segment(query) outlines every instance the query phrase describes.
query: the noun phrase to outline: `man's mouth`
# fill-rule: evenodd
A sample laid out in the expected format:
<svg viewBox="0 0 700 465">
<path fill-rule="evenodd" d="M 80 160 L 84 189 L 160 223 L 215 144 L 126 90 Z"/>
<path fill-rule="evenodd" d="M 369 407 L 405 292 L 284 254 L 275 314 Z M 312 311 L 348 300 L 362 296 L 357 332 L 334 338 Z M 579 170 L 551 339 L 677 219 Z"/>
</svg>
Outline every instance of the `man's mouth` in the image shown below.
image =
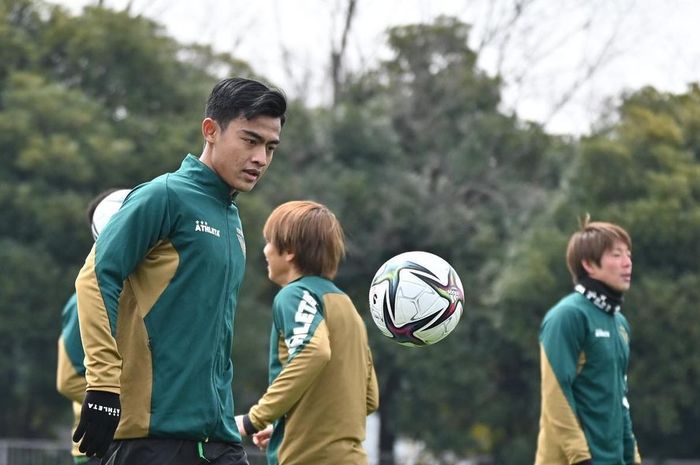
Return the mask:
<svg viewBox="0 0 700 465">
<path fill-rule="evenodd" d="M 260 170 L 252 169 L 247 169 L 242 172 L 251 177 L 255 179 L 259 178 L 261 173 Z"/>
</svg>

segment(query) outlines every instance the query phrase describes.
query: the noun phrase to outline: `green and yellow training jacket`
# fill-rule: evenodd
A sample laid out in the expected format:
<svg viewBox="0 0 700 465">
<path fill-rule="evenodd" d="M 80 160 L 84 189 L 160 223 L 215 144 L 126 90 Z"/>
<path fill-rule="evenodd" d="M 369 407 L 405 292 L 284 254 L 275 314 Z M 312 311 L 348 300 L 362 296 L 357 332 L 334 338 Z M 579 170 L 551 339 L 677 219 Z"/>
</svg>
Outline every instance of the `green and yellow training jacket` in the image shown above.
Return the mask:
<svg viewBox="0 0 700 465">
<path fill-rule="evenodd" d="M 608 312 L 596 306 L 579 292 L 574 292 L 564 298 L 548 311 L 543 320 L 539 336 L 541 361 L 541 406 L 540 427 L 535 465 L 565 465 L 591 459 L 594 465 L 627 465 L 641 462 L 632 428 L 629 406 L 626 398 L 629 351 L 630 326 L 620 311 Z"/>
<path fill-rule="evenodd" d="M 230 356 L 238 291 L 243 278 L 245 263 L 245 245 L 239 214 L 227 184 L 196 157 L 188 154 L 177 171 L 165 174 L 135 188 L 99 236 L 76 281 L 81 334 L 86 356 L 87 389 L 120 393 L 122 415 L 115 439 L 151 437 L 239 442 L 240 436 L 234 421 L 234 404 L 231 390 L 233 367 Z"/>
<path fill-rule="evenodd" d="M 274 422 L 274 430 L 267 451 L 268 465 L 323 464 L 354 465 L 367 464 L 367 457 L 362 445 L 365 435 L 366 416 L 378 408 L 379 398 L 377 381 L 364 323 L 348 296 L 337 288 L 333 282 L 317 276 L 305 276 L 286 285 L 279 292 L 273 301 L 273 321 L 270 344 L 269 387 L 264 395 L 248 414 L 250 420 L 256 428 L 261 429 Z"/>
</svg>

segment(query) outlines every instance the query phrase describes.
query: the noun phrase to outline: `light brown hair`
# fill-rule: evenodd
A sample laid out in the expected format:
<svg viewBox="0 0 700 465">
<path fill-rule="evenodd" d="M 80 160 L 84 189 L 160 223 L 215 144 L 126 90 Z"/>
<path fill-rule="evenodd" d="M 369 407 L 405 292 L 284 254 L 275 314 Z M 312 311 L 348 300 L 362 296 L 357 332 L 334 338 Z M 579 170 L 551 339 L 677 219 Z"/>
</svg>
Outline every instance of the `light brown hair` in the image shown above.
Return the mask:
<svg viewBox="0 0 700 465">
<path fill-rule="evenodd" d="M 580 229 L 572 235 L 568 243 L 566 255 L 567 265 L 574 282 L 578 283 L 581 278 L 588 276 L 582 264 L 583 261 L 588 261 L 596 264 L 600 267 L 602 255 L 607 251 L 613 248 L 616 242 L 622 242 L 631 250 L 632 248 L 631 239 L 628 233 L 621 227 L 615 224 L 606 222 L 591 222 L 588 214 L 582 219 Z"/>
<path fill-rule="evenodd" d="M 303 275 L 319 275 L 331 280 L 335 277 L 340 261 L 345 255 L 344 235 L 341 225 L 333 213 L 325 206 L 316 202 L 306 200 L 286 202 L 275 208 L 268 218 L 263 229 L 263 234 L 267 242 L 271 243 L 280 253 L 285 252 L 294 254 L 293 263 Z"/>
</svg>

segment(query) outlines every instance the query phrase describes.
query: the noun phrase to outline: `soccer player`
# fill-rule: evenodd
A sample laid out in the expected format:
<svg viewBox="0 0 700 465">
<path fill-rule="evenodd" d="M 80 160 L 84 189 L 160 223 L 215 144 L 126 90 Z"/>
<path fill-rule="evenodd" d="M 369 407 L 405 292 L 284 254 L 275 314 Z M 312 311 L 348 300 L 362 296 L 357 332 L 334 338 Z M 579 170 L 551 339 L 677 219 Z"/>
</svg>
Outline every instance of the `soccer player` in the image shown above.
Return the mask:
<svg viewBox="0 0 700 465">
<path fill-rule="evenodd" d="M 630 287 L 632 273 L 631 240 L 629 234 L 620 226 L 605 222 L 591 222 L 587 215 L 580 230 L 570 237 L 566 254 L 567 264 L 575 285 L 573 292 L 558 302 L 544 317 L 540 332 L 541 376 L 541 417 L 535 465 L 566 465 L 570 464 L 621 465 L 639 464 L 641 460 L 632 428 L 629 404 L 626 397 L 630 334 L 630 326 L 621 312 L 624 294 Z"/>
<path fill-rule="evenodd" d="M 58 354 L 56 379 L 58 392 L 73 402 L 74 430 L 77 425 L 80 417 L 81 406 L 85 396 L 86 383 L 85 378 L 84 353 L 79 331 L 76 294 L 74 292 L 64 306 L 62 312 L 62 330 L 58 342 Z M 87 210 L 88 225 L 93 232 L 93 239 L 97 238 L 95 231 L 92 227 L 94 211 L 102 200 L 118 189 L 109 189 L 97 195 L 89 204 Z M 73 443 L 71 453 L 74 463 L 85 465 L 97 465 L 100 461 L 95 457 L 87 457 L 78 450 L 78 445 Z"/>
<path fill-rule="evenodd" d="M 277 207 L 267 219 L 263 232 L 266 243 L 263 251 L 267 261 L 269 279 L 282 287 L 274 299 L 270 345 L 269 386 L 265 393 L 246 415 L 237 415 L 236 420 L 242 435 L 253 435 L 255 444 L 267 449 L 268 463 L 282 465 L 305 464 L 367 464 L 367 457 L 362 445 L 365 435 L 366 416 L 378 408 L 378 386 L 364 323 L 350 299 L 332 282 L 344 252 L 343 231 L 334 214 L 323 205 L 310 201 L 291 201 Z M 274 429 L 269 427 L 274 421 Z"/>
<path fill-rule="evenodd" d="M 232 465 L 248 464 L 234 417 L 234 403 L 231 389 L 233 366 L 230 356 L 233 338 L 233 321 L 245 264 L 245 243 L 236 201 L 239 193 L 251 191 L 270 166 L 285 120 L 286 100 L 282 92 L 250 79 L 234 78 L 219 81 L 209 95 L 201 128 L 205 146 L 200 156 L 186 155 L 179 169 L 134 188 L 100 235 L 76 281 L 81 336 L 85 350 L 87 389 L 79 424 L 73 438 L 87 456 L 104 456 L 103 462 L 112 465 L 135 465 L 150 464 L 189 465 L 199 464 Z"/>
</svg>

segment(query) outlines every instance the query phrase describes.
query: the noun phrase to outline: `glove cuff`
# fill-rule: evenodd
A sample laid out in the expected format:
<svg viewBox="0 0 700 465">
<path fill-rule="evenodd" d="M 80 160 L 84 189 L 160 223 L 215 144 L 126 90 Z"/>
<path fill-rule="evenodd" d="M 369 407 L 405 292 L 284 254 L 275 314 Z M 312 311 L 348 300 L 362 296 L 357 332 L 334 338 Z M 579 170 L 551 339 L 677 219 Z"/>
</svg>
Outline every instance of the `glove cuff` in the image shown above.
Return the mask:
<svg viewBox="0 0 700 465">
<path fill-rule="evenodd" d="M 250 436 L 258 432 L 259 431 L 252 422 L 247 414 L 243 416 L 242 420 L 246 435 Z"/>
</svg>

